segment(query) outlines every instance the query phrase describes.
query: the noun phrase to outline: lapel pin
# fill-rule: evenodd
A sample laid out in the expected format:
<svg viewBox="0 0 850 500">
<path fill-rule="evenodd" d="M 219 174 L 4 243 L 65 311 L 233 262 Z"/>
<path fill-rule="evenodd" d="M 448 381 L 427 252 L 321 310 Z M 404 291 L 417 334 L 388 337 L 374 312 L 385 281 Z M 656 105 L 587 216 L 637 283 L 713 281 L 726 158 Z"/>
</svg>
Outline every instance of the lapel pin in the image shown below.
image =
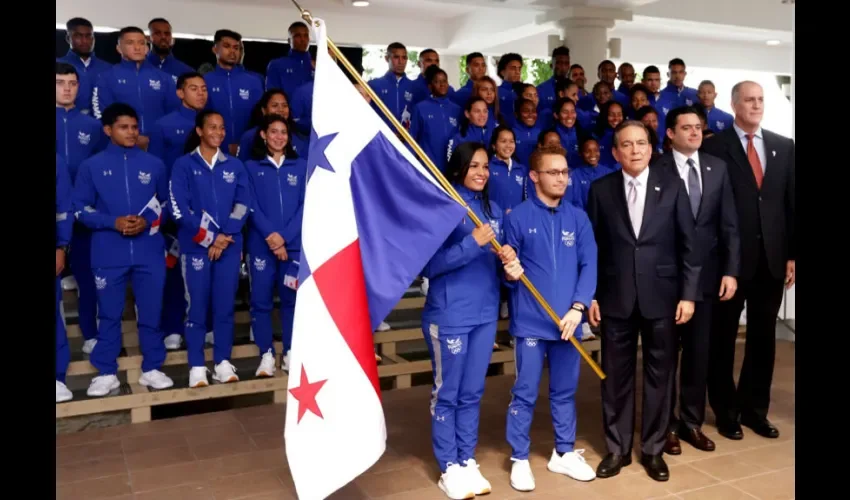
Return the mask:
<svg viewBox="0 0 850 500">
<path fill-rule="evenodd" d="M 658 186 L 656 186 L 654 187 L 655 191 L 660 192 L 661 188 Z"/>
<path fill-rule="evenodd" d="M 776 156 L 776 152 L 774 149 L 772 152 L 772 156 L 774 157 Z"/>
<path fill-rule="evenodd" d="M 707 165 L 706 169 L 707 171 L 711 171 L 711 167 L 708 167 Z"/>
</svg>

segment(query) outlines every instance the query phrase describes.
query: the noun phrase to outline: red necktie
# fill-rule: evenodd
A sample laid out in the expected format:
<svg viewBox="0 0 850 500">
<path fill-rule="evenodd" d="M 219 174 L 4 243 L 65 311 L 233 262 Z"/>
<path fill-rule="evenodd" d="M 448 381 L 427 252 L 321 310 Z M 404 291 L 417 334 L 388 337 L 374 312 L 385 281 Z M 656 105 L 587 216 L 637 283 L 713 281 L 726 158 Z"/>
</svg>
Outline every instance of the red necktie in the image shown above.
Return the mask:
<svg viewBox="0 0 850 500">
<path fill-rule="evenodd" d="M 756 182 L 759 189 L 761 188 L 764 174 L 760 159 L 754 145 L 753 138 L 754 140 L 754 134 L 747 134 L 746 136 L 748 140 L 747 149 L 747 156 L 755 177 Z"/>
</svg>

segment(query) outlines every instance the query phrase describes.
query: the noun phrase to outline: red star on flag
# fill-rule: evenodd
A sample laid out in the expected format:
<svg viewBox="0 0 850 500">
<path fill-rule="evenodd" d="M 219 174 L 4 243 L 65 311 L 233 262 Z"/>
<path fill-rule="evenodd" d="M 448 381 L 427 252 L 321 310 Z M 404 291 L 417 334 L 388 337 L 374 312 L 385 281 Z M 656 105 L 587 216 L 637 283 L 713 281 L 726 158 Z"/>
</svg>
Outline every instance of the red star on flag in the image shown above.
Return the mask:
<svg viewBox="0 0 850 500">
<path fill-rule="evenodd" d="M 298 417 L 297 421 L 299 424 L 302 418 L 308 410 L 321 418 L 324 418 L 316 400 L 316 396 L 319 391 L 328 380 L 323 380 L 310 383 L 307 376 L 304 366 L 301 365 L 300 386 L 289 390 L 293 397 L 298 400 Z"/>
</svg>

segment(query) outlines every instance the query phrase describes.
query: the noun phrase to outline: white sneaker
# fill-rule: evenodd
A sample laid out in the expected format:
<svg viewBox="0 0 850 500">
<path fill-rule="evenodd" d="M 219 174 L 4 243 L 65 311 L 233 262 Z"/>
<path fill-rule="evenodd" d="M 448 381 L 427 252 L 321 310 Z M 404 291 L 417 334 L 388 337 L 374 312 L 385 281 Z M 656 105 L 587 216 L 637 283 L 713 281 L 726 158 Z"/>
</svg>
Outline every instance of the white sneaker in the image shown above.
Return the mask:
<svg viewBox="0 0 850 500">
<path fill-rule="evenodd" d="M 507 319 L 509 316 L 509 312 L 507 300 L 503 302 L 501 302 L 500 308 L 500 312 L 499 314 L 501 319 Z"/>
<path fill-rule="evenodd" d="M 551 472 L 553 472 L 566 475 L 578 481 L 590 481 L 596 478 L 596 474 L 593 468 L 587 464 L 583 457 L 584 449 L 579 449 L 564 454 L 560 457 L 554 449 L 552 455 L 547 467 Z"/>
<path fill-rule="evenodd" d="M 265 353 L 263 354 L 260 364 L 256 371 L 255 376 L 260 377 L 274 377 L 276 370 L 276 361 L 271 349 L 270 349 Z"/>
<path fill-rule="evenodd" d="M 182 342 L 182 335 L 175 333 L 169 335 L 165 337 L 164 342 L 165 348 L 168 350 L 177 350 L 181 348 Z"/>
<path fill-rule="evenodd" d="M 471 487 L 475 495 L 484 495 L 491 492 L 491 484 L 483 476 L 480 471 L 480 467 L 474 459 L 467 460 L 463 469 L 467 476 L 468 485 Z"/>
<path fill-rule="evenodd" d="M 100 397 L 108 395 L 112 391 L 120 387 L 120 383 L 116 375 L 103 375 L 101 376 L 97 376 L 93 378 L 89 387 L 87 390 L 87 395 L 93 397 Z"/>
<path fill-rule="evenodd" d="M 585 341 L 587 340 L 591 340 L 596 338 L 592 331 L 589 323 L 584 323 L 581 325 L 582 333 L 581 340 Z"/>
<path fill-rule="evenodd" d="M 384 321 L 382 321 L 378 326 L 376 330 L 376 331 L 380 332 L 389 331 L 391 328 L 389 324 Z"/>
<path fill-rule="evenodd" d="M 226 383 L 237 382 L 239 379 L 236 373 L 236 368 L 227 360 L 225 360 L 215 366 L 215 372 L 213 375 L 214 380 L 221 383 Z"/>
<path fill-rule="evenodd" d="M 97 343 L 97 339 L 93 338 L 85 341 L 82 348 L 82 352 L 86 354 L 91 354 L 94 348 Z"/>
<path fill-rule="evenodd" d="M 284 356 L 282 360 L 281 368 L 284 372 L 288 373 L 289 371 L 290 359 L 290 351 L 287 351 Z"/>
<path fill-rule="evenodd" d="M 211 331 L 205 334 L 205 343 L 207 344 L 214 345 L 214 333 L 215 332 Z"/>
<path fill-rule="evenodd" d="M 422 278 L 421 284 L 420 287 L 420 291 L 422 295 L 427 297 L 427 295 L 429 287 L 429 279 L 427 278 Z"/>
<path fill-rule="evenodd" d="M 450 464 L 447 468 L 446 472 L 442 474 L 438 484 L 439 488 L 452 500 L 464 500 L 474 498 L 475 494 L 472 489 L 467 476 L 463 468 L 458 464 Z"/>
<path fill-rule="evenodd" d="M 511 470 L 510 483 L 515 490 L 524 492 L 533 491 L 536 486 L 535 480 L 531 469 L 529 460 L 521 460 L 512 458 L 511 460 L 513 461 Z"/>
<path fill-rule="evenodd" d="M 67 387 L 63 382 L 56 380 L 56 403 L 64 402 L 73 399 L 73 394 Z"/>
<path fill-rule="evenodd" d="M 172 379 L 159 370 L 151 370 L 142 374 L 139 379 L 139 385 L 150 387 L 157 389 L 164 389 L 172 387 L 174 384 Z"/>
<path fill-rule="evenodd" d="M 190 372 L 189 387 L 194 388 L 205 387 L 209 385 L 207 374 L 210 370 L 204 366 L 199 367 L 191 367 Z"/>
</svg>

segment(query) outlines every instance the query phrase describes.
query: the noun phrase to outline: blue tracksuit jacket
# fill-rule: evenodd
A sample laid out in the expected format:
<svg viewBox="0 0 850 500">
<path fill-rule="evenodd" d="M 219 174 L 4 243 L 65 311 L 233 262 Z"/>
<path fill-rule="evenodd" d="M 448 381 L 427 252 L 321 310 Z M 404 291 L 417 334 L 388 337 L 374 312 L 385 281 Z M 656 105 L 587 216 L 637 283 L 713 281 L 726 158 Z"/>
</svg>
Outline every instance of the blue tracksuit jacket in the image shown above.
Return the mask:
<svg viewBox="0 0 850 500">
<path fill-rule="evenodd" d="M 252 254 L 268 251 L 268 245 L 265 240 L 271 233 L 276 232 L 283 237 L 287 251 L 301 251 L 301 227 L 306 179 L 306 161 L 302 159 L 285 159 L 280 169 L 268 158 L 259 161 L 251 160 L 245 164 L 251 188 L 253 204 L 250 211 L 248 239 L 248 252 Z"/>
<path fill-rule="evenodd" d="M 178 226 L 178 240 L 182 254 L 206 254 L 216 235 L 221 232 L 234 238 L 236 248 L 242 248 L 241 230 L 246 220 L 251 203 L 249 179 L 242 162 L 219 151 L 211 168 L 196 150 L 178 159 L 173 166 L 170 188 L 171 212 Z M 204 212 L 213 218 L 204 228 L 203 217 Z"/>
<path fill-rule="evenodd" d="M 173 54 L 169 54 L 164 60 L 160 58 L 161 57 L 151 50 L 147 57 L 147 61 L 156 68 L 172 76 L 173 81 L 176 84 L 178 77 L 186 73 L 195 72 L 196 70 L 187 64 L 176 58 Z"/>
<path fill-rule="evenodd" d="M 538 105 L 538 114 L 541 115 L 547 109 L 550 114 L 557 100 L 555 76 L 541 83 L 537 86 L 538 98 L 539 98 Z"/>
<path fill-rule="evenodd" d="M 517 97 L 510 82 L 503 81 L 497 90 L 497 95 L 499 102 L 500 111 L 504 120 L 506 126 L 513 127 L 517 122 L 514 111 Z"/>
<path fill-rule="evenodd" d="M 438 98 L 431 96 L 414 106 L 410 129 L 410 133 L 430 159 L 441 171 L 445 171 L 446 161 L 446 152 L 449 141 L 458 131 L 459 117 L 463 111 L 447 97 Z"/>
<path fill-rule="evenodd" d="M 168 183 L 165 166 L 161 160 L 137 147 L 126 148 L 110 143 L 105 150 L 86 160 L 80 165 L 73 192 L 75 217 L 92 230 L 91 261 L 93 268 L 107 268 L 163 264 L 165 260 L 163 237 L 158 230 L 152 231 L 152 224 L 159 218 L 164 219 L 165 209 L 161 218 L 151 209 L 145 207 L 154 198 L 163 206 L 168 200 Z M 142 215 L 149 224 L 140 234 L 133 236 L 124 236 L 115 229 L 116 218 L 128 215 Z"/>
<path fill-rule="evenodd" d="M 562 318 L 576 301 L 589 308 L 596 290 L 597 272 L 597 249 L 591 224 L 585 213 L 567 203 L 561 203 L 555 208 L 547 207 L 537 196 L 533 196 L 513 209 L 506 219 L 505 242 L 514 248 L 527 276 L 558 315 Z M 512 313 L 510 320 L 510 332 L 516 337 L 525 337 L 546 340 L 559 340 L 560 331 L 524 285 L 516 284 L 511 289 Z"/>
<path fill-rule="evenodd" d="M 146 60 L 139 67 L 135 62 L 124 60 L 107 71 L 100 74 L 92 99 L 93 110 L 96 118 L 101 119 L 103 111 L 111 104 L 121 102 L 132 106 L 139 116 L 139 134 L 147 136 L 156 121 L 182 104 L 177 96 L 173 78 L 168 74 L 156 68 Z"/>
<path fill-rule="evenodd" d="M 204 75 L 209 94 L 207 109 L 215 110 L 223 116 L 226 130 L 225 144 L 237 144 L 245 130 L 249 127 L 252 110 L 256 104 L 261 99 L 264 89 L 262 79 L 238 65 L 231 70 L 227 70 L 218 65 L 215 70 Z"/>
<path fill-rule="evenodd" d="M 575 168 L 570 168 L 570 185 L 566 197 L 572 205 L 586 212 L 586 205 L 590 186 L 593 182 L 601 177 L 617 170 L 617 168 L 599 163 L 595 168 L 583 163 Z"/>
<path fill-rule="evenodd" d="M 559 136 L 562 147 L 567 151 L 567 157 L 568 165 L 578 165 L 581 161 L 580 157 L 578 136 L 576 127 L 568 128 L 563 125 L 560 122 L 555 125 L 555 129 Z"/>
<path fill-rule="evenodd" d="M 473 141 L 483 143 L 485 148 L 489 148 L 489 146 L 492 135 L 494 129 L 487 126 L 481 127 L 469 124 L 465 135 L 459 130 L 449 141 L 447 147 L 447 152 L 446 157 L 447 163 L 455 149 L 461 144 Z"/>
<path fill-rule="evenodd" d="M 309 52 L 300 52 L 290 48 L 288 55 L 269 61 L 266 72 L 265 89 L 280 89 L 284 91 L 288 98 L 292 98 L 297 89 L 304 84 L 313 80 L 314 76 L 314 71 Z"/>
<path fill-rule="evenodd" d="M 720 132 L 733 126 L 734 120 L 734 116 L 726 112 L 715 107 L 713 107 L 707 111 L 707 127 L 714 132 Z"/>
<path fill-rule="evenodd" d="M 396 119 L 404 126 L 409 127 L 414 105 L 413 101 L 415 86 L 414 81 L 409 78 L 405 75 L 399 78 L 393 72 L 389 71 L 381 77 L 369 81 L 368 84 L 387 107 Z M 376 104 L 372 103 L 372 108 L 382 117 L 392 131 L 394 129 L 389 120 L 386 119 L 380 111 Z"/>
<path fill-rule="evenodd" d="M 495 156 L 492 156 L 489 163 L 490 175 L 488 183 L 489 195 L 489 199 L 494 202 L 504 211 L 512 209 L 524 201 L 525 197 L 528 179 L 528 169 L 525 165 L 513 160 L 510 168 L 507 163 Z"/>
<path fill-rule="evenodd" d="M 160 158 L 165 163 L 169 180 L 172 168 L 177 159 L 184 155 L 184 148 L 187 140 L 194 130 L 197 113 L 196 111 L 181 104 L 179 108 L 157 121 L 151 129 L 148 152 Z"/>
<path fill-rule="evenodd" d="M 74 220 L 72 216 L 72 184 L 67 166 L 61 156 L 56 154 L 56 231 L 55 235 L 57 247 L 70 245 Z"/>
<path fill-rule="evenodd" d="M 674 108 L 682 106 L 690 106 L 699 101 L 696 89 L 685 86 L 679 89 L 672 84 L 668 82 L 667 86 L 660 91 L 662 98 L 668 98 L 672 103 Z"/>
<path fill-rule="evenodd" d="M 111 64 L 98 58 L 92 53 L 90 57 L 88 65 L 84 64 L 81 58 L 70 49 L 67 54 L 57 59 L 57 62 L 64 62 L 73 65 L 76 69 L 80 78 L 77 97 L 75 101 L 75 107 L 80 110 L 83 114 L 93 114 L 92 105 L 92 99 L 94 88 L 97 83 L 100 74 L 113 68 Z"/>
<path fill-rule="evenodd" d="M 470 99 L 474 83 L 471 79 L 468 79 L 466 84 L 462 87 L 456 90 L 450 97 L 454 103 L 458 105 L 462 110 L 465 109 L 466 102 Z"/>
<path fill-rule="evenodd" d="M 421 73 L 417 78 L 413 80 L 413 105 L 414 107 L 419 103 L 431 97 L 431 92 L 427 82 Z M 450 85 L 449 85 L 446 97 L 451 99 L 456 90 Z"/>
<path fill-rule="evenodd" d="M 541 125 L 541 120 L 538 116 L 538 121 L 534 126 L 530 127 L 518 120 L 513 128 L 516 144 L 516 150 L 515 154 L 519 160 L 524 165 L 529 166 L 531 155 L 536 148 L 539 135 L 544 129 Z"/>
<path fill-rule="evenodd" d="M 301 133 L 309 136 L 311 128 L 313 92 L 314 85 L 312 80 L 299 87 L 294 94 L 290 103 L 290 109 L 293 119 Z"/>
<path fill-rule="evenodd" d="M 429 289 L 422 316 L 422 322 L 450 327 L 474 326 L 498 320 L 501 268 L 501 261 L 491 250 L 490 244 L 479 246 L 471 234 L 475 226 L 466 216 L 427 264 L 421 275 L 430 279 Z M 502 240 L 502 210 L 496 203 L 490 202 L 491 219 L 484 214 L 481 195 L 461 186 L 454 187 L 483 223 L 489 223 L 501 243 Z"/>
<path fill-rule="evenodd" d="M 82 112 L 77 107 L 67 110 L 57 106 L 56 111 L 56 152 L 61 156 L 65 163 L 72 181 L 76 178 L 77 169 L 82 161 L 105 148 L 108 143 L 108 139 L 103 131 L 103 127 L 100 121 Z"/>
</svg>

